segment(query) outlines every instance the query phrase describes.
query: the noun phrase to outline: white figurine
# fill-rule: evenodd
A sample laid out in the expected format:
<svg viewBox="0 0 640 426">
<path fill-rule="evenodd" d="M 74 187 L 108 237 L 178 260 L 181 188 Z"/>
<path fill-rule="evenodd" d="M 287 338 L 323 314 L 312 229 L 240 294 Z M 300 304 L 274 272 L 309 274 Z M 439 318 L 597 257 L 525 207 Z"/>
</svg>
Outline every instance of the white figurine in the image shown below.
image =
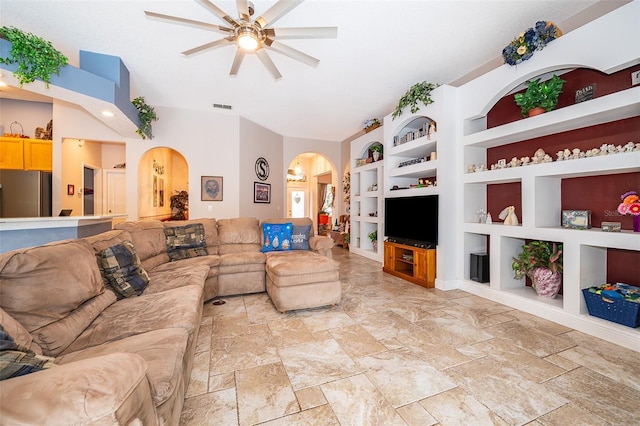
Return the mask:
<svg viewBox="0 0 640 426">
<path fill-rule="evenodd" d="M 544 157 L 546 153 L 545 152 L 543 149 L 540 148 L 535 151 L 533 159 L 533 164 L 539 164 L 543 162 Z"/>
<path fill-rule="evenodd" d="M 529 165 L 530 161 L 530 157 L 526 156 L 521 158 L 522 165 L 527 166 L 525 165 Z"/>
<path fill-rule="evenodd" d="M 490 213 L 488 212 L 486 216 L 486 222 L 484 223 L 488 224 L 492 224 L 492 218 Z"/>
<path fill-rule="evenodd" d="M 476 171 L 476 167 L 475 164 L 472 164 L 467 167 L 467 173 L 472 173 Z"/>
<path fill-rule="evenodd" d="M 544 163 L 548 163 L 553 161 L 552 157 L 548 154 L 545 154 L 545 155 L 542 162 Z"/>
<path fill-rule="evenodd" d="M 565 159 L 564 155 L 564 151 L 561 150 L 556 153 L 557 157 L 557 161 L 563 161 Z"/>
<path fill-rule="evenodd" d="M 507 206 L 499 215 L 499 219 L 504 220 L 504 224 L 507 225 L 517 226 L 518 224 L 518 219 L 515 213 L 515 207 L 513 206 Z"/>
</svg>

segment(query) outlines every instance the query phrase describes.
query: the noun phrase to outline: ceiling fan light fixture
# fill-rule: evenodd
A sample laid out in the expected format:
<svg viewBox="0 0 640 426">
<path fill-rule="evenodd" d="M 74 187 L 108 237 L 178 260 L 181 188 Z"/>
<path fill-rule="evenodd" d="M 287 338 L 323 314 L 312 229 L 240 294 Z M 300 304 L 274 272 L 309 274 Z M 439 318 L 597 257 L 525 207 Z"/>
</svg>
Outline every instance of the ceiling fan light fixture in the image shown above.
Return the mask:
<svg viewBox="0 0 640 426">
<path fill-rule="evenodd" d="M 251 27 L 242 27 L 238 29 L 236 40 L 240 48 L 249 51 L 255 51 L 259 46 L 259 40 L 255 30 Z"/>
</svg>

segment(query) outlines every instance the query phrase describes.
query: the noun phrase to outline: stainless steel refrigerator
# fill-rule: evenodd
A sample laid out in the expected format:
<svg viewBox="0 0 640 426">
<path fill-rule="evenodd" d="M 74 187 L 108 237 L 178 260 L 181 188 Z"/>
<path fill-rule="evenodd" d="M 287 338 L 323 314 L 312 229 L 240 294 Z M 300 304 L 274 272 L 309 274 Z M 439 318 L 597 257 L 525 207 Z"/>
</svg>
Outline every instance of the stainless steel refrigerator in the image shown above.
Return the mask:
<svg viewBox="0 0 640 426">
<path fill-rule="evenodd" d="M 52 174 L 49 172 L 16 170 L 8 170 L 4 169 L 0 171 L 0 217 L 5 218 L 30 217 L 41 217 L 52 216 Z"/>
</svg>

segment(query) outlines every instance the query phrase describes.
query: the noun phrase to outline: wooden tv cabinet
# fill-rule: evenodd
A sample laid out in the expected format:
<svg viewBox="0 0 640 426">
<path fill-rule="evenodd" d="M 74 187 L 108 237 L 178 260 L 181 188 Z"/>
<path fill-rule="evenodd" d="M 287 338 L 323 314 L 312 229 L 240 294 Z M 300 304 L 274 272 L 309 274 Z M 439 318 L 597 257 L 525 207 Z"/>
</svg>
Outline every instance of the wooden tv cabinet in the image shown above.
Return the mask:
<svg viewBox="0 0 640 426">
<path fill-rule="evenodd" d="M 428 288 L 435 288 L 436 264 L 436 249 L 429 249 L 385 241 L 384 244 L 384 262 L 383 271 L 411 282 L 418 285 Z"/>
</svg>

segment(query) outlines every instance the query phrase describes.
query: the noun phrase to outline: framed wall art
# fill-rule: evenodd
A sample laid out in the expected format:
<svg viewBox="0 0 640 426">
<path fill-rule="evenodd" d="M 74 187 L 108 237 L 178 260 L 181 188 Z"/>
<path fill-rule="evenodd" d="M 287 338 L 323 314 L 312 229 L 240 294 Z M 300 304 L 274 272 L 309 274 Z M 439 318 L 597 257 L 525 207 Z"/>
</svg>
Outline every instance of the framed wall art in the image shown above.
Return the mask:
<svg viewBox="0 0 640 426">
<path fill-rule="evenodd" d="M 75 186 L 72 184 L 68 184 L 67 187 L 67 195 L 71 195 L 70 196 L 75 194 Z"/>
<path fill-rule="evenodd" d="M 271 197 L 271 185 L 266 183 L 258 182 L 254 182 L 254 203 L 270 203 Z"/>
<path fill-rule="evenodd" d="M 201 201 L 223 201 L 223 177 L 219 176 L 201 176 Z"/>
</svg>

